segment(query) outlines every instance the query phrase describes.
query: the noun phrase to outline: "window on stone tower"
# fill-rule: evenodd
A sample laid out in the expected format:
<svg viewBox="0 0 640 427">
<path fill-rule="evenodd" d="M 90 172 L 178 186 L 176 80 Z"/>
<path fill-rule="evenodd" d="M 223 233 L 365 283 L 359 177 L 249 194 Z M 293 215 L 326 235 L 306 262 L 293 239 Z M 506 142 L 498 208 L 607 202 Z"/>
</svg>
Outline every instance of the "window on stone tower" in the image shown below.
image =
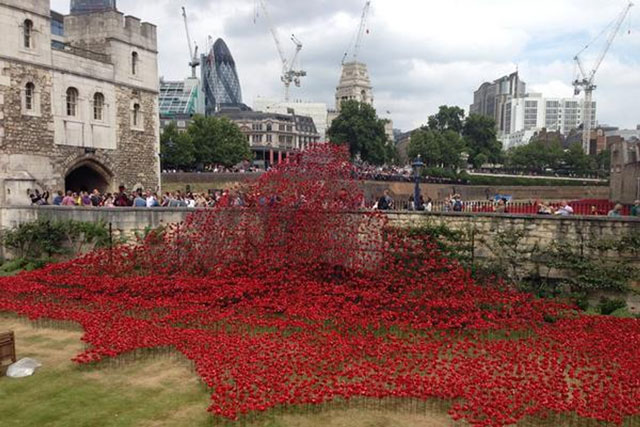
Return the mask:
<svg viewBox="0 0 640 427">
<path fill-rule="evenodd" d="M 25 109 L 28 111 L 33 111 L 34 109 L 34 105 L 35 85 L 30 82 L 26 84 L 25 89 Z"/>
<path fill-rule="evenodd" d="M 94 120 L 98 121 L 102 121 L 103 120 L 104 112 L 104 101 L 105 103 L 104 95 L 101 93 L 97 92 L 94 96 L 94 106 L 93 104 L 94 112 Z"/>
<path fill-rule="evenodd" d="M 132 72 L 133 75 L 136 75 L 138 70 L 138 60 L 139 62 L 138 54 L 137 52 L 133 52 L 131 56 L 132 56 L 131 60 Z"/>
<path fill-rule="evenodd" d="M 133 127 L 138 127 L 140 124 L 140 104 L 135 103 L 133 107 L 133 112 L 132 116 Z"/>
<path fill-rule="evenodd" d="M 77 115 L 78 95 L 78 90 L 73 87 L 67 88 L 66 97 L 67 116 L 74 117 Z"/>
<path fill-rule="evenodd" d="M 25 48 L 29 49 L 33 47 L 33 22 L 30 20 L 25 20 L 23 26 L 24 44 L 24 48 Z"/>
</svg>

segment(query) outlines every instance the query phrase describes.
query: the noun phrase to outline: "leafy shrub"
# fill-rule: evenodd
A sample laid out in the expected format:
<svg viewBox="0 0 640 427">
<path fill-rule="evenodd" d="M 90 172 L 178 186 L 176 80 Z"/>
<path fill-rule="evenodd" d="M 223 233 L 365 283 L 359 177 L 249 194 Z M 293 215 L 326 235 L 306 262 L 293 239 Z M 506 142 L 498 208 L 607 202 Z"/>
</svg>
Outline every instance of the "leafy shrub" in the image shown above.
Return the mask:
<svg viewBox="0 0 640 427">
<path fill-rule="evenodd" d="M 57 220 L 39 219 L 38 221 L 22 224 L 13 230 L 5 231 L 2 236 L 2 244 L 7 248 L 13 251 L 17 257 L 32 260 L 46 259 L 61 255 L 78 253 L 83 245 L 89 244 L 96 248 L 109 246 L 109 231 L 103 222 L 91 223 L 69 220 L 61 221 Z"/>
<path fill-rule="evenodd" d="M 609 299 L 603 297 L 598 305 L 598 309 L 601 315 L 610 315 L 619 310 L 626 308 L 627 305 L 625 301 L 621 299 Z"/>
</svg>

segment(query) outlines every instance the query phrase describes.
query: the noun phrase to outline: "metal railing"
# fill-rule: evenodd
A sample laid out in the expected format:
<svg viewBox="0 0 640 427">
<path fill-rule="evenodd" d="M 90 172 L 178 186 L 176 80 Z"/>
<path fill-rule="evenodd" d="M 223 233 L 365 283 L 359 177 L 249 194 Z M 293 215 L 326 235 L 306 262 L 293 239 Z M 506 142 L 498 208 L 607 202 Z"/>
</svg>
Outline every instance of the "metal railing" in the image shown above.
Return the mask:
<svg viewBox="0 0 640 427">
<path fill-rule="evenodd" d="M 525 214 L 530 215 L 541 214 L 541 203 L 537 202 L 507 202 L 504 206 L 504 211 L 499 207 L 498 203 L 491 201 L 462 201 L 462 210 L 457 210 L 457 212 L 470 213 L 494 213 L 517 214 Z M 579 201 L 571 201 L 567 203 L 573 210 L 573 215 L 586 216 L 607 216 L 609 212 L 613 210 L 616 203 L 604 200 L 581 200 Z M 456 212 L 453 203 L 442 201 L 431 202 L 431 209 L 426 209 L 427 211 L 439 213 Z M 392 206 L 391 211 L 414 211 L 413 202 L 407 201 L 394 201 Z M 632 205 L 623 205 L 621 216 L 631 216 Z M 559 202 L 544 204 L 555 212 L 561 207 Z M 372 209 L 376 206 L 377 200 L 373 200 L 366 203 L 367 208 Z"/>
</svg>

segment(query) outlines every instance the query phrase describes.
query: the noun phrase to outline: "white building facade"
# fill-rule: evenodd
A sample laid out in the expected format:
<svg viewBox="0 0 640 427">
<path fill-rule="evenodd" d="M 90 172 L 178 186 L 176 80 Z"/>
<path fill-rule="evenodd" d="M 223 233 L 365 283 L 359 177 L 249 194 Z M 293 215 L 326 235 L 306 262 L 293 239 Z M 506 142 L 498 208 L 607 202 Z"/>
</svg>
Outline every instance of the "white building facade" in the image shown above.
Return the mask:
<svg viewBox="0 0 640 427">
<path fill-rule="evenodd" d="M 527 144 L 532 136 L 543 128 L 550 132 L 557 131 L 565 135 L 578 128 L 583 122 L 583 111 L 584 101 L 573 98 L 546 98 L 539 94 L 529 94 L 523 97 L 513 98 L 506 103 L 505 110 L 505 131 L 499 135 L 505 149 Z M 593 101 L 592 116 L 592 123 L 596 124 L 596 103 Z"/>
<path fill-rule="evenodd" d="M 274 99 L 258 97 L 253 101 L 253 109 L 259 112 L 285 114 L 293 114 L 311 117 L 322 142 L 326 140 L 326 133 L 328 126 L 328 112 L 327 105 L 323 103 L 318 103 L 298 101 L 281 101 Z"/>
</svg>

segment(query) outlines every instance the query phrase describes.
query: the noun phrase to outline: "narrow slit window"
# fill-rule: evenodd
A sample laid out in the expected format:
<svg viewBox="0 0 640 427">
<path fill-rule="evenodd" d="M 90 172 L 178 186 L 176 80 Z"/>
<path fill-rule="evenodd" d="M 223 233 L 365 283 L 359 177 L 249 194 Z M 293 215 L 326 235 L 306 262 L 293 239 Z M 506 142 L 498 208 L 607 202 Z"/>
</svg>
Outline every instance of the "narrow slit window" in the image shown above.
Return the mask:
<svg viewBox="0 0 640 427">
<path fill-rule="evenodd" d="M 24 47 L 28 49 L 32 48 L 33 36 L 33 22 L 30 20 L 25 20 L 23 26 L 24 43 Z"/>
<path fill-rule="evenodd" d="M 28 111 L 33 111 L 34 109 L 34 105 L 35 85 L 30 82 L 26 84 L 25 89 L 25 109 Z"/>
<path fill-rule="evenodd" d="M 138 63 L 139 61 L 138 54 L 137 52 L 133 52 L 132 55 L 131 63 L 132 69 L 132 74 L 135 75 L 137 74 L 138 68 Z"/>
<path fill-rule="evenodd" d="M 138 127 L 140 122 L 140 105 L 136 103 L 133 107 L 133 125 L 134 127 Z"/>
</svg>

